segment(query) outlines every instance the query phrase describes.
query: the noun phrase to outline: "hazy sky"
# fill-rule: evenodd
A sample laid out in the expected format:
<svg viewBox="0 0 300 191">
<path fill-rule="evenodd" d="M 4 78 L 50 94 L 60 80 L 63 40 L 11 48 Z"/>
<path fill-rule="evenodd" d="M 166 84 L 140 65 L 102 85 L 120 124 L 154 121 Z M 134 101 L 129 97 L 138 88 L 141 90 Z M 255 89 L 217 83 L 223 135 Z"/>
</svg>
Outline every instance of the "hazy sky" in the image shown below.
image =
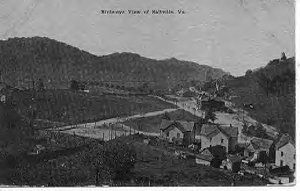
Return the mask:
<svg viewBox="0 0 300 191">
<path fill-rule="evenodd" d="M 46 36 L 69 44 L 97 55 L 103 55 L 118 52 L 134 52 L 146 57 L 158 59 L 164 59 L 172 57 L 183 60 L 187 60 L 220 68 L 235 75 L 242 75 L 246 70 L 266 65 L 269 60 L 279 58 L 282 51 L 286 52 L 288 57 L 295 55 L 294 34 L 294 14 L 294 0 L 113 0 L 0 0 L 0 38 L 5 39 L 12 37 Z M 103 9 L 112 10 L 120 9 L 124 10 L 131 9 L 169 9 L 173 10 L 182 9 L 186 11 L 186 15 L 122 15 L 102 15 L 97 13 Z"/>
</svg>

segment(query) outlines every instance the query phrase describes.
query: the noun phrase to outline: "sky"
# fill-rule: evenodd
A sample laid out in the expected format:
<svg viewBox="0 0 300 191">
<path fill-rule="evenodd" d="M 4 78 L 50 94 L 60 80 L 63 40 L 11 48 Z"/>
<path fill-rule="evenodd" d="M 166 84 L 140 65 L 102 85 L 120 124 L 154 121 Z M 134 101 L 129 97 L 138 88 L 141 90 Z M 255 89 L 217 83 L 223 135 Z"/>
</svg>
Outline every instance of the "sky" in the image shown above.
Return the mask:
<svg viewBox="0 0 300 191">
<path fill-rule="evenodd" d="M 0 0 L 0 39 L 7 39 L 13 37 L 22 37 L 43 36 L 58 40 L 97 55 L 104 55 L 119 52 L 132 52 L 154 59 L 167 59 L 172 57 L 182 60 L 192 61 L 221 69 L 234 75 L 243 75 L 247 69 L 254 69 L 265 65 L 272 59 L 280 58 L 281 52 L 285 52 L 288 57 L 295 56 L 295 13 L 293 0 L 186 0 L 62 0 Z M 164 15 L 155 15 L 151 14 L 135 15 L 128 14 L 122 15 L 105 15 L 98 13 L 102 10 L 138 10 L 167 9 L 176 11 L 181 8 L 186 14 Z"/>
</svg>

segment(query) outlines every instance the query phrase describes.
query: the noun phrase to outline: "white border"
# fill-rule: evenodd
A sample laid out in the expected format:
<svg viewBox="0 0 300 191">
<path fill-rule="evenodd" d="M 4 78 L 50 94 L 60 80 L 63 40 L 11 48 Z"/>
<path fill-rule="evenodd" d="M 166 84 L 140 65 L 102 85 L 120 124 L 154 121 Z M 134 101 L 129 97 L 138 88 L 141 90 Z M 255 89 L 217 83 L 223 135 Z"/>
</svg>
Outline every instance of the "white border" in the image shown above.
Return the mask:
<svg viewBox="0 0 300 191">
<path fill-rule="evenodd" d="M 288 190 L 286 191 L 295 190 L 300 190 L 299 179 L 300 179 L 298 172 L 296 175 L 296 186 L 267 186 L 235 187 L 226 187 L 222 186 L 218 187 L 107 187 L 109 188 L 101 187 L 55 187 L 49 188 L 38 187 L 34 188 L 30 187 L 25 187 L 19 188 L 15 187 L 1 188 L 0 186 L 0 191 L 9 190 L 23 190 L 27 191 L 36 190 L 49 190 L 58 191 L 62 190 L 69 191 L 94 190 L 106 190 L 104 189 L 115 190 L 129 191 L 136 190 L 152 191 L 156 190 L 173 191 L 181 190 L 190 191 L 196 191 L 203 190 L 207 191 L 222 190 L 226 191 L 237 190 L 245 190 L 250 191 L 254 190 L 275 191 Z M 299 157 L 300 149 L 299 150 L 300 143 L 299 139 L 300 135 L 300 130 L 297 130 L 297 128 L 300 128 L 300 124 L 298 119 L 300 119 L 300 86 L 299 82 L 300 76 L 300 61 L 296 58 L 300 58 L 300 39 L 299 35 L 300 25 L 300 0 L 295 0 L 295 22 L 296 20 L 295 27 L 295 42 L 296 48 L 295 46 L 296 55 L 295 53 L 296 61 L 296 151 L 296 170 L 299 171 L 300 167 Z M 279 1 L 285 1 L 281 0 Z"/>
</svg>

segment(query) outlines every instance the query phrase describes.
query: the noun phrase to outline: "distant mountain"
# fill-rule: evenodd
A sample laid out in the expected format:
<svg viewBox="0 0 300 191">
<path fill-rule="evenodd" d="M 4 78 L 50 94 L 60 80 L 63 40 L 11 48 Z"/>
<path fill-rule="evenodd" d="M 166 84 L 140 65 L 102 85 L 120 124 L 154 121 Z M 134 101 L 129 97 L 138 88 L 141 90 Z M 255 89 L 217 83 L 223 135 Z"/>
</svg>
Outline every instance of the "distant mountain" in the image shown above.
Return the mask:
<svg viewBox="0 0 300 191">
<path fill-rule="evenodd" d="M 219 78 L 227 74 L 222 70 L 199 64 L 193 62 L 181 61 L 174 58 L 163 60 L 157 60 L 141 57 L 140 55 L 131 53 L 116 53 L 105 56 L 96 56 L 61 42 L 43 37 L 34 37 L 30 38 L 14 38 L 3 41 L 0 41 L 0 61 L 1 79 L 7 84 L 16 87 L 29 87 L 33 81 L 37 82 L 41 78 L 47 88 L 68 88 L 72 79 L 83 82 L 104 83 L 114 83 L 119 85 L 135 87 L 147 84 L 147 87 L 158 88 L 164 89 L 181 85 L 185 85 L 191 81 L 202 82 Z"/>
</svg>

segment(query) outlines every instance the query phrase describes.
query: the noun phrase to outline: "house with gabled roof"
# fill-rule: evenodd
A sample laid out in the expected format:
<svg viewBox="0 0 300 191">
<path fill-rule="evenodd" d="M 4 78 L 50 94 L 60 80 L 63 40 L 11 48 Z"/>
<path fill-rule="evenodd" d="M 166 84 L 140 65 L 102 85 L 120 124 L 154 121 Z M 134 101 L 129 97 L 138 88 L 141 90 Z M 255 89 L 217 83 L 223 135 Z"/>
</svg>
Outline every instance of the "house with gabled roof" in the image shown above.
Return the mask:
<svg viewBox="0 0 300 191">
<path fill-rule="evenodd" d="M 192 143 L 192 132 L 194 128 L 194 122 L 182 121 L 175 121 L 163 119 L 160 127 L 161 133 L 161 137 L 168 140 L 170 142 L 178 144 L 188 145 Z"/>
<path fill-rule="evenodd" d="M 228 155 L 227 158 L 222 161 L 221 169 L 222 168 L 228 170 L 229 170 L 236 173 L 236 171 L 237 173 L 240 169 L 242 158 L 240 156 L 236 155 Z"/>
<path fill-rule="evenodd" d="M 219 168 L 222 162 L 226 157 L 226 152 L 225 147 L 218 145 L 216 146 L 214 146 L 203 149 L 200 153 L 196 155 L 196 163 L 199 164 L 209 165 L 214 167 Z"/>
<path fill-rule="evenodd" d="M 205 123 L 207 124 L 203 124 L 200 126 L 198 125 L 195 131 L 195 138 L 196 142 L 200 142 L 201 148 L 205 148 L 214 146 L 219 145 L 223 146 L 226 148 L 226 152 L 232 151 L 234 150 L 236 145 L 237 145 L 238 132 L 238 128 L 231 125 L 229 126 L 220 126 L 219 124 L 209 123 Z"/>
<path fill-rule="evenodd" d="M 283 166 L 289 166 L 290 169 L 295 170 L 296 164 L 296 153 L 295 144 L 291 137 L 287 134 L 283 134 L 275 145 L 275 165 L 278 166 L 282 167 Z"/>
<path fill-rule="evenodd" d="M 247 146 L 244 151 L 244 156 L 247 157 L 248 157 L 248 161 L 257 161 L 261 156 L 266 155 L 268 158 L 272 149 L 273 141 L 271 140 L 261 138 L 253 137 L 250 141 L 250 142 Z"/>
</svg>

